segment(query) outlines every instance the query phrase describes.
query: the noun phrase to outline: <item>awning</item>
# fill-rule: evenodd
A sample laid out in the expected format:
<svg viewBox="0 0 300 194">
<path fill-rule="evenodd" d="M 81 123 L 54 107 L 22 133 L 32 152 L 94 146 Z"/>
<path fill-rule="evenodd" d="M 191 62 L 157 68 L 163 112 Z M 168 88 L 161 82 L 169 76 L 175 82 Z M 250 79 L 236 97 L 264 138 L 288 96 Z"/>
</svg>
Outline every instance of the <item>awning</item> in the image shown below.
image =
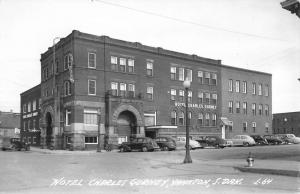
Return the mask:
<svg viewBox="0 0 300 194">
<path fill-rule="evenodd" d="M 227 119 L 229 118 L 223 117 L 219 118 L 221 119 L 222 125 L 233 126 L 233 122 L 229 120 Z"/>
</svg>

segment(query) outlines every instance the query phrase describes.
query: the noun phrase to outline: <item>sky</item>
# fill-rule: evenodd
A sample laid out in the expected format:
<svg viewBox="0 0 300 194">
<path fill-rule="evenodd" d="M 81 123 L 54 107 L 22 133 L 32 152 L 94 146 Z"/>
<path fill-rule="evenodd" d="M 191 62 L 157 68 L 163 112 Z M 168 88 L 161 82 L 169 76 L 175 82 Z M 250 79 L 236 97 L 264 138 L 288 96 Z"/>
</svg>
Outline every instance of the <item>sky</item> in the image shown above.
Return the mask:
<svg viewBox="0 0 300 194">
<path fill-rule="evenodd" d="M 41 80 L 40 71 L 40 55 L 52 46 L 54 37 L 65 37 L 74 30 L 101 36 L 105 35 L 114 38 L 129 41 L 142 43 L 142 44 L 209 58 L 222 60 L 222 64 L 270 73 L 272 74 L 272 112 L 275 113 L 300 111 L 300 81 L 296 80 L 300 77 L 300 18 L 281 8 L 280 0 L 150 0 L 15 0 L 0 0 L 0 111 L 7 111 L 20 112 L 20 94 L 25 91 L 39 84 Z"/>
</svg>

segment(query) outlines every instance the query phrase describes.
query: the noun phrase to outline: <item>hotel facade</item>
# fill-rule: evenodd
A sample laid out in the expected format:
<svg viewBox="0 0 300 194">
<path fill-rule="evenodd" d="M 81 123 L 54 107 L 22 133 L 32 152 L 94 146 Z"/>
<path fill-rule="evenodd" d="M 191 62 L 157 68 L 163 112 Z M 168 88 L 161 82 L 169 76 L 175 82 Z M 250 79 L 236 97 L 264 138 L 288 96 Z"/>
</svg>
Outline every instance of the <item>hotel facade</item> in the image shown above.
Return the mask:
<svg viewBox="0 0 300 194">
<path fill-rule="evenodd" d="M 137 42 L 129 42 L 110 38 L 106 36 L 97 36 L 76 31 L 74 31 L 69 35 L 61 40 L 41 55 L 41 78 L 40 91 L 41 99 L 40 114 L 41 146 L 56 149 L 72 149 L 76 150 L 95 149 L 98 142 L 98 133 L 102 134 L 100 140 L 102 146 L 107 143 L 119 144 L 133 137 L 144 136 L 150 137 L 165 136 L 177 137 L 185 135 L 185 90 L 182 83 L 186 79 L 192 82 L 187 94 L 189 107 L 188 118 L 190 122 L 190 135 L 194 138 L 203 135 L 216 135 L 228 138 L 240 133 L 251 134 L 263 134 L 272 132 L 264 128 L 268 125 L 271 129 L 270 114 L 259 115 L 251 115 L 251 106 L 255 103 L 260 114 L 261 109 L 260 105 L 267 106 L 271 113 L 271 75 L 269 74 L 222 65 L 220 60 L 215 60 L 201 57 L 143 45 Z M 250 88 L 253 82 L 257 82 L 258 92 L 267 86 L 268 96 L 253 95 Z M 256 122 L 257 130 L 244 130 L 242 126 L 246 121 L 248 126 Z M 244 101 L 248 103 L 247 110 L 250 114 L 241 114 Z M 240 102 L 240 112 L 233 111 L 238 101 Z M 230 91 L 228 87 L 236 88 L 240 86 L 240 92 Z M 244 94 L 243 85 L 247 81 L 247 90 Z M 234 86 L 237 80 L 241 81 L 239 86 Z M 228 106 L 232 100 L 232 113 Z"/>
</svg>

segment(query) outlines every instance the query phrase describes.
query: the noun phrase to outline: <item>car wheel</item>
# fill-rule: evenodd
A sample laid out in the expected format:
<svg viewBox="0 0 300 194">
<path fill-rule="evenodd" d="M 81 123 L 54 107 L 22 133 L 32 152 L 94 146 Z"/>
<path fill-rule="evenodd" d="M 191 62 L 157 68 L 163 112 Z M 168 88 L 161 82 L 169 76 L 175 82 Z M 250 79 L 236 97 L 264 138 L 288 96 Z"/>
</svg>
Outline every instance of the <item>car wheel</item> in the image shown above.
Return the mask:
<svg viewBox="0 0 300 194">
<path fill-rule="evenodd" d="M 148 148 L 146 147 L 142 147 L 142 152 L 147 152 L 148 150 Z"/>
<path fill-rule="evenodd" d="M 120 149 L 120 152 L 124 152 L 124 150 L 125 152 L 124 147 L 120 147 L 119 151 Z"/>
<path fill-rule="evenodd" d="M 219 144 L 216 144 L 215 147 L 217 149 L 221 148 L 220 147 Z"/>
<path fill-rule="evenodd" d="M 245 147 L 247 147 L 251 145 L 247 142 L 244 142 L 243 145 Z"/>
</svg>

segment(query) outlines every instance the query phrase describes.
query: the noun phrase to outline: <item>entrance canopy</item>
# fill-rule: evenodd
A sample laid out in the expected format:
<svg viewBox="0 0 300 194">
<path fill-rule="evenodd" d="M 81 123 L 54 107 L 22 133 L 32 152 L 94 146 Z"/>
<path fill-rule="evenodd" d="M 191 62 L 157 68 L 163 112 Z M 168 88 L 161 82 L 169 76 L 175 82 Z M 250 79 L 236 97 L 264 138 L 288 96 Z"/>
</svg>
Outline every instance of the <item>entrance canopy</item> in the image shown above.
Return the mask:
<svg viewBox="0 0 300 194">
<path fill-rule="evenodd" d="M 229 120 L 229 119 L 225 117 L 221 117 L 220 120 L 221 118 L 221 123 L 222 125 L 233 126 L 233 122 Z"/>
</svg>

